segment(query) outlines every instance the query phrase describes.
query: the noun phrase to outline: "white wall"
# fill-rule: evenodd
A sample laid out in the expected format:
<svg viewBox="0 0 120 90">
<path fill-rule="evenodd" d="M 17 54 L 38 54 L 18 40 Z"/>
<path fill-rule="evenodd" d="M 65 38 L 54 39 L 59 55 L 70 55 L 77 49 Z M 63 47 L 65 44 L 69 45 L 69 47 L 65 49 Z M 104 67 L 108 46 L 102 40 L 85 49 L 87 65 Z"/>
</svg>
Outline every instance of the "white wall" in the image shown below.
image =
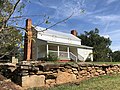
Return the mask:
<svg viewBox="0 0 120 90">
<path fill-rule="evenodd" d="M 88 58 L 89 54 L 92 62 L 93 60 L 92 50 L 90 49 L 79 48 L 77 49 L 79 56 L 80 54 L 83 58 L 84 56 L 84 61 Z"/>
</svg>

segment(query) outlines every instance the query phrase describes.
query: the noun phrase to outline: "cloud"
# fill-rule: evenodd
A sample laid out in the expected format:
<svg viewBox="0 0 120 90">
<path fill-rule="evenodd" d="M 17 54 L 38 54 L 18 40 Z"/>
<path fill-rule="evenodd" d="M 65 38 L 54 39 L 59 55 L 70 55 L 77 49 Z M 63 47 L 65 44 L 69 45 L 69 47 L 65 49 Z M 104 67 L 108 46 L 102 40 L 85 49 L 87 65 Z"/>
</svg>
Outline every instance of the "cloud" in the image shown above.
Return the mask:
<svg viewBox="0 0 120 90">
<path fill-rule="evenodd" d="M 107 4 L 110 4 L 116 1 L 119 1 L 117 0 L 107 0 Z"/>
<path fill-rule="evenodd" d="M 59 7 L 58 7 L 56 11 L 58 12 L 56 12 L 57 14 L 58 15 L 67 17 L 65 16 L 69 16 L 73 13 L 75 14 L 72 16 L 79 16 L 81 13 L 82 4 L 80 4 L 84 2 L 80 2 L 83 0 L 62 0 L 62 5 Z"/>
<path fill-rule="evenodd" d="M 112 45 L 110 46 L 113 51 L 120 50 L 120 45 L 119 47 L 120 43 L 120 38 L 119 40 L 120 33 L 120 29 L 116 30 L 108 32 L 107 33 L 112 41 Z"/>
<path fill-rule="evenodd" d="M 60 16 L 64 17 L 68 17 L 69 16 L 73 13 L 75 14 L 72 16 L 79 16 L 81 14 L 81 10 L 85 4 L 84 3 L 85 0 L 61 0 L 57 2 L 57 5 L 56 3 L 52 3 L 43 1 L 42 2 L 38 1 L 34 2 L 36 1 L 32 2 L 34 3 L 41 6 L 46 7 L 48 7 L 50 10 L 50 8 L 55 10 L 56 13 L 54 14 L 56 17 L 60 17 Z"/>
<path fill-rule="evenodd" d="M 103 36 L 105 38 L 110 38 L 110 36 L 108 35 L 100 35 Z"/>
<path fill-rule="evenodd" d="M 110 21 L 119 22 L 120 20 L 120 16 L 118 15 L 108 15 L 104 16 L 95 16 L 96 19 L 98 19 L 103 22 Z"/>
<path fill-rule="evenodd" d="M 111 51 L 116 51 L 120 50 L 120 46 L 116 45 L 112 45 L 109 47 L 113 50 Z"/>
<path fill-rule="evenodd" d="M 33 3 L 43 7 L 49 7 L 47 8 L 57 9 L 57 6 L 48 4 L 40 1 L 41 0 L 32 2 Z"/>
<path fill-rule="evenodd" d="M 107 10 L 107 8 L 104 8 L 96 10 L 89 12 L 90 11 L 86 11 L 87 16 L 88 15 L 92 15 L 100 13 L 106 10 Z"/>
<path fill-rule="evenodd" d="M 109 34 L 115 34 L 120 32 L 120 28 L 119 30 L 112 31 L 110 32 L 106 32 Z"/>
</svg>

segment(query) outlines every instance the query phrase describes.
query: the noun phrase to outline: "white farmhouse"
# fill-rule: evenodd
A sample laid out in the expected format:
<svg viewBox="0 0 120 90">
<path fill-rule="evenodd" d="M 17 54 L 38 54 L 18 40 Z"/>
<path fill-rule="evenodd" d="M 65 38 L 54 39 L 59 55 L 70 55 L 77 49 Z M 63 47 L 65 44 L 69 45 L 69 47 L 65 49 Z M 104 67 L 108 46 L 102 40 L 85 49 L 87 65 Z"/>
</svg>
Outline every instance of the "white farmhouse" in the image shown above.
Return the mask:
<svg viewBox="0 0 120 90">
<path fill-rule="evenodd" d="M 61 60 L 71 60 L 78 61 L 76 60 L 84 61 L 89 58 L 92 62 L 93 60 L 92 49 L 93 49 L 92 47 L 88 47 L 88 46 L 81 45 L 81 39 L 80 39 L 76 36 L 75 36 L 77 32 L 75 30 L 71 31 L 71 34 L 61 32 L 49 29 L 45 30 L 45 28 L 39 27 L 35 27 L 35 31 L 36 29 L 38 33 L 37 34 L 37 58 L 39 58 L 39 59 L 44 57 L 48 55 L 49 53 L 53 53 L 54 55 L 59 56 L 57 57 Z"/>
<path fill-rule="evenodd" d="M 32 22 L 31 19 L 28 19 L 26 22 L 26 29 L 28 33 L 25 35 L 24 48 L 24 59 L 26 60 L 35 59 L 39 60 L 45 57 L 48 57 L 49 54 L 51 54 L 56 56 L 60 59 L 58 60 L 66 61 L 70 61 L 72 60 L 77 62 L 78 60 L 81 61 L 86 61 L 88 59 L 92 61 L 93 61 L 92 47 L 88 47 L 88 46 L 81 45 L 81 38 L 80 40 L 77 36 L 77 34 L 76 30 L 72 30 L 71 33 L 72 34 L 66 33 L 65 33 L 49 29 L 46 30 L 45 28 L 32 26 Z M 35 42 L 34 42 L 30 39 L 33 37 L 35 37 Z"/>
</svg>

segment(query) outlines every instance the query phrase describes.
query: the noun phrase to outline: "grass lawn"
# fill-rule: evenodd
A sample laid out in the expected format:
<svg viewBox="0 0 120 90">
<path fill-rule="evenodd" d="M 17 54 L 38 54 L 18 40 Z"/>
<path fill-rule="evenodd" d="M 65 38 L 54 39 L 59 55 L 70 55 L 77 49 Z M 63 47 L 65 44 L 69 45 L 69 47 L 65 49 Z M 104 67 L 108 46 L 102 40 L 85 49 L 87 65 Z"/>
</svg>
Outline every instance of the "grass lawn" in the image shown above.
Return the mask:
<svg viewBox="0 0 120 90">
<path fill-rule="evenodd" d="M 120 64 L 120 62 L 91 62 L 89 63 L 96 64 Z"/>
<path fill-rule="evenodd" d="M 48 89 L 51 90 L 120 90 L 120 75 L 114 75 L 110 76 L 106 75 L 107 76 L 103 76 L 92 78 L 91 79 L 80 82 L 80 84 L 78 85 L 72 84 L 68 84 L 59 86 L 52 88 Z"/>
</svg>

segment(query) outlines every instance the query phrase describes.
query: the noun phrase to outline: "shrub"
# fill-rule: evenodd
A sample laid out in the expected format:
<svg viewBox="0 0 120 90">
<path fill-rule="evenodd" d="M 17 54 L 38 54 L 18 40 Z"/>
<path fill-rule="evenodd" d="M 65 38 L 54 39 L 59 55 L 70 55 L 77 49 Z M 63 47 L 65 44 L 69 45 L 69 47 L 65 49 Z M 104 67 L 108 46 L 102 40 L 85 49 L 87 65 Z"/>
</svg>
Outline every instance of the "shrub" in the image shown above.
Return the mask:
<svg viewBox="0 0 120 90">
<path fill-rule="evenodd" d="M 46 55 L 45 60 L 46 61 L 55 61 L 59 60 L 58 56 L 54 55 L 56 54 L 50 53 L 49 52 L 48 57 Z"/>
</svg>

